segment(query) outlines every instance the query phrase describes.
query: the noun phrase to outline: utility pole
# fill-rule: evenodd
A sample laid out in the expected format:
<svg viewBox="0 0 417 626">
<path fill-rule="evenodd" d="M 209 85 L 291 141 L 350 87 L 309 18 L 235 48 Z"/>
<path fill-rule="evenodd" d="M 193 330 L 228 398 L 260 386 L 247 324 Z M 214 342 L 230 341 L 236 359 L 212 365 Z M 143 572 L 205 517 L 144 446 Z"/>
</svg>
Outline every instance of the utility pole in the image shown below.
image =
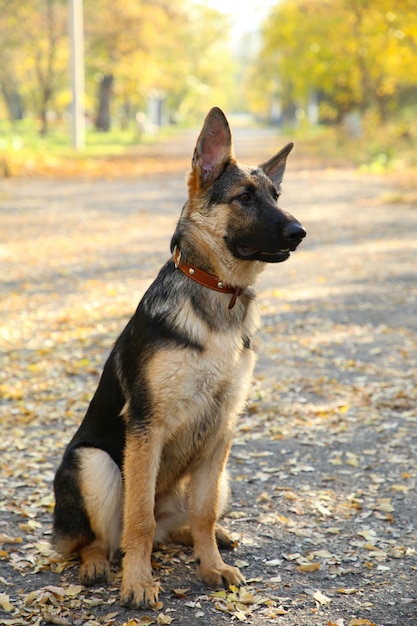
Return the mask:
<svg viewBox="0 0 417 626">
<path fill-rule="evenodd" d="M 69 29 L 71 52 L 71 74 L 72 96 L 72 144 L 75 150 L 82 150 L 85 146 L 85 92 L 84 69 L 84 43 L 83 20 L 83 0 L 69 0 Z"/>
</svg>

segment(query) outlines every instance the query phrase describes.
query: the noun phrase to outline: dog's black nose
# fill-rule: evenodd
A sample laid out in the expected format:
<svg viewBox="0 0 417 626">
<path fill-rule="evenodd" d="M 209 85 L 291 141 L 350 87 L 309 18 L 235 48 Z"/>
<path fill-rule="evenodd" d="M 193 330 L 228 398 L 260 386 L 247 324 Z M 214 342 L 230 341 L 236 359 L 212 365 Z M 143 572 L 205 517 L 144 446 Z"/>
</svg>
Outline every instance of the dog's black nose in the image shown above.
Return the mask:
<svg viewBox="0 0 417 626">
<path fill-rule="evenodd" d="M 285 226 L 283 234 L 288 243 L 292 246 L 297 246 L 302 240 L 306 235 L 306 231 L 302 225 L 298 222 L 290 222 Z"/>
</svg>

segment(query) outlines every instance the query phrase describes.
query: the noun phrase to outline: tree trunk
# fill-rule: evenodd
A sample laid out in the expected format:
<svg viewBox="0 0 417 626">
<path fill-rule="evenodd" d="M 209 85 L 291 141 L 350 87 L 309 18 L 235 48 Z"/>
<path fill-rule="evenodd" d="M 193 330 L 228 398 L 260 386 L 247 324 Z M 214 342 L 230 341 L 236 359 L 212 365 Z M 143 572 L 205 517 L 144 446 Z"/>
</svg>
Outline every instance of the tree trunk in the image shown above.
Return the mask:
<svg viewBox="0 0 417 626">
<path fill-rule="evenodd" d="M 111 123 L 110 108 L 110 104 L 114 79 L 113 75 L 107 75 L 103 77 L 98 89 L 98 108 L 95 126 L 97 130 L 100 130 L 106 132 L 110 130 Z"/>
<path fill-rule="evenodd" d="M 380 124 L 384 124 L 388 121 L 389 115 L 389 100 L 390 102 L 389 96 L 385 95 L 379 95 L 376 93 L 375 97 L 379 118 Z"/>
<path fill-rule="evenodd" d="M 40 134 L 41 137 L 45 137 L 48 133 L 48 112 L 49 104 L 53 95 L 52 88 L 45 87 L 41 93 L 40 114 L 41 123 Z"/>
<path fill-rule="evenodd" d="M 39 132 L 40 137 L 46 137 L 48 133 L 48 126 L 47 111 L 43 108 L 40 113 L 41 125 Z"/>
<path fill-rule="evenodd" d="M 24 109 L 22 99 L 16 86 L 13 82 L 4 80 L 1 83 L 1 89 L 3 96 L 8 112 L 10 121 L 15 121 L 22 120 L 24 115 Z"/>
</svg>

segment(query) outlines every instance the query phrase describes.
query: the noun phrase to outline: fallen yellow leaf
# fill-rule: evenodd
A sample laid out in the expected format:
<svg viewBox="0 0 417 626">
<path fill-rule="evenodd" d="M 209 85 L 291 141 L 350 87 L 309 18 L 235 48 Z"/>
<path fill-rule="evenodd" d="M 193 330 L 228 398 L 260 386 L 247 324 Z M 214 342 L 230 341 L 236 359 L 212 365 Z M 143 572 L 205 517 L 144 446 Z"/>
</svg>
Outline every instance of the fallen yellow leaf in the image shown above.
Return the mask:
<svg viewBox="0 0 417 626">
<path fill-rule="evenodd" d="M 391 499 L 387 498 L 382 498 L 377 500 L 377 502 L 373 507 L 374 510 L 385 512 L 389 513 L 395 511 L 394 507 L 391 503 Z"/>
<path fill-rule="evenodd" d="M 359 592 L 360 591 L 356 588 L 339 588 L 338 591 L 340 594 L 349 595 L 354 594 Z"/>
<path fill-rule="evenodd" d="M 331 601 L 332 600 L 320 591 L 316 591 L 313 595 L 314 600 L 316 600 L 319 604 L 324 605 L 329 604 Z"/>
<path fill-rule="evenodd" d="M 304 564 L 297 567 L 297 570 L 304 573 L 308 573 L 313 572 L 319 570 L 321 566 L 320 563 L 312 563 L 308 564 Z"/>
<path fill-rule="evenodd" d="M 346 464 L 356 467 L 358 467 L 360 463 L 359 460 L 358 456 L 355 454 L 354 453 L 346 452 Z"/>
<path fill-rule="evenodd" d="M 6 534 L 2 533 L 0 533 L 0 543 L 7 543 L 9 544 L 22 543 L 23 539 L 20 537 L 12 537 Z"/>
<path fill-rule="evenodd" d="M 255 602 L 255 598 L 253 594 L 245 588 L 241 588 L 239 591 L 239 601 L 244 604 L 252 604 Z"/>
<path fill-rule="evenodd" d="M 361 536 L 367 540 L 370 541 L 374 540 L 376 538 L 376 534 L 374 530 L 370 529 L 366 529 L 357 531 L 358 536 Z"/>
<path fill-rule="evenodd" d="M 0 606 L 4 611 L 9 612 L 13 611 L 14 609 L 10 602 L 9 597 L 6 593 L 1 593 L 0 596 Z"/>
<path fill-rule="evenodd" d="M 79 585 L 72 584 L 67 588 L 65 590 L 65 595 L 69 597 L 74 597 L 78 595 L 82 590 L 83 592 L 84 587 Z"/>
<path fill-rule="evenodd" d="M 185 598 L 187 593 L 191 589 L 187 588 L 178 588 L 176 589 L 172 589 L 172 591 L 175 597 L 178 598 Z"/>
<path fill-rule="evenodd" d="M 288 500 L 297 500 L 298 498 L 298 497 L 295 493 L 290 491 L 286 491 L 285 493 L 284 491 L 284 498 Z"/>
<path fill-rule="evenodd" d="M 240 611 L 235 611 L 233 614 L 233 616 L 237 618 L 240 621 L 246 621 L 246 615 L 244 612 Z"/>
<path fill-rule="evenodd" d="M 409 491 L 409 487 L 407 487 L 406 485 L 396 484 L 395 484 L 390 487 L 391 490 L 396 492 L 405 493 Z"/>
<path fill-rule="evenodd" d="M 129 621 L 124 623 L 123 626 L 138 626 L 138 624 L 141 626 L 149 626 L 149 625 L 154 623 L 153 619 L 146 615 L 140 617 L 138 622 L 134 617 L 133 619 L 129 619 Z"/>
<path fill-rule="evenodd" d="M 269 607 L 261 611 L 261 614 L 266 617 L 272 619 L 278 616 L 282 615 L 286 615 L 288 611 L 281 605 L 277 607 Z"/>
</svg>

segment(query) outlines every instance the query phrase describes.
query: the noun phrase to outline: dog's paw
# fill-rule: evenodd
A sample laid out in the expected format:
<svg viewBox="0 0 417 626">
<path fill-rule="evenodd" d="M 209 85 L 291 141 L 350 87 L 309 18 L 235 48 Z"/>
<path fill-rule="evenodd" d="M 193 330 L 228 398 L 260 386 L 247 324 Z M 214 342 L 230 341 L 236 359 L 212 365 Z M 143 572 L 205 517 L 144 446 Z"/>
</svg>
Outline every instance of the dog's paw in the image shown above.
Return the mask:
<svg viewBox="0 0 417 626">
<path fill-rule="evenodd" d="M 215 535 L 217 544 L 219 548 L 224 549 L 232 550 L 237 547 L 238 543 L 229 533 L 224 527 L 219 524 L 216 524 L 215 531 Z"/>
<path fill-rule="evenodd" d="M 133 584 L 126 583 L 122 581 L 122 585 L 120 599 L 120 604 L 125 607 L 133 609 L 143 608 L 143 609 L 155 607 L 158 602 L 160 587 L 155 581 L 140 583 L 142 582 L 137 581 Z"/>
<path fill-rule="evenodd" d="M 237 567 L 229 566 L 223 563 L 221 566 L 215 568 L 205 569 L 199 568 L 199 575 L 201 580 L 210 587 L 218 589 L 223 587 L 227 588 L 231 585 L 239 587 L 245 583 L 245 578 Z"/>
<path fill-rule="evenodd" d="M 92 586 L 97 584 L 106 583 L 111 580 L 111 573 L 109 561 L 103 558 L 103 559 L 93 559 L 83 562 L 80 567 L 79 574 L 79 579 L 82 584 L 86 586 Z"/>
</svg>

